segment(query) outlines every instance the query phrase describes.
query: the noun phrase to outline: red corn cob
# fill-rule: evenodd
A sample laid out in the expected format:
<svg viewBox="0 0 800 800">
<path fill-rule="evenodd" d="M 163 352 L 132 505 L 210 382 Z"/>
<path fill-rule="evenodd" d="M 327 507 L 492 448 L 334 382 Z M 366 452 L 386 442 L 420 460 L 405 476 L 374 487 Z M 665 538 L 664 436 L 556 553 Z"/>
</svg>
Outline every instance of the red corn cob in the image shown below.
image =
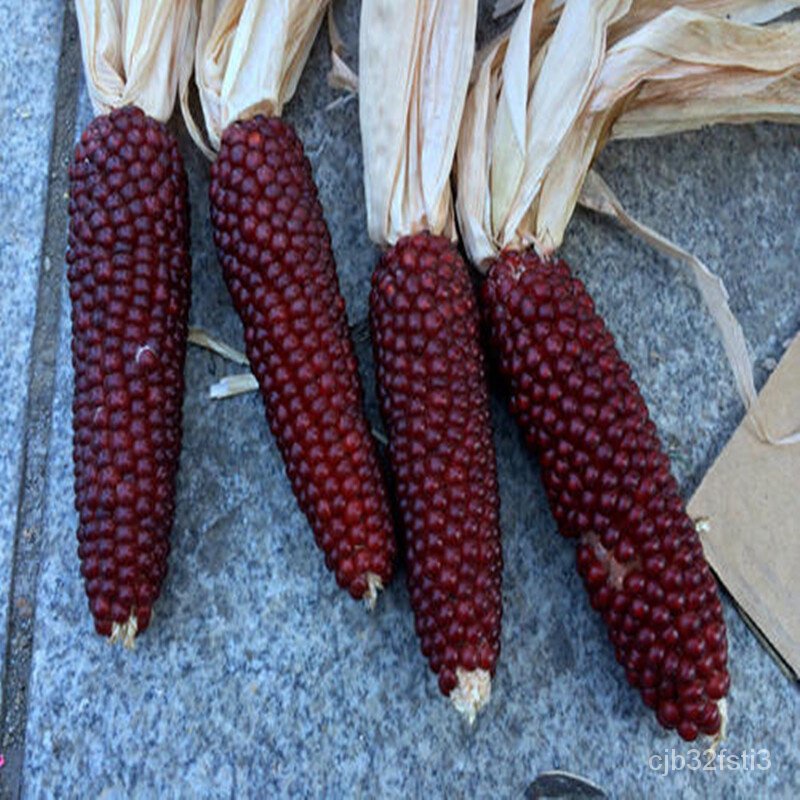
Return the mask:
<svg viewBox="0 0 800 800">
<path fill-rule="evenodd" d="M 308 160 L 293 129 L 280 119 L 260 116 L 227 127 L 217 160 L 212 167 L 210 193 L 214 239 L 230 293 L 244 325 L 247 355 L 265 401 L 268 423 L 281 451 L 292 488 L 336 579 L 355 598 L 374 599 L 375 591 L 391 579 L 394 544 L 390 511 L 375 448 L 363 410 L 362 390 L 327 230 Z"/>
<path fill-rule="evenodd" d="M 459 671 L 494 673 L 500 647 L 502 558 L 499 529 L 499 497 L 477 308 L 467 268 L 453 245 L 444 237 L 425 233 L 403 238 L 383 256 L 372 278 L 370 318 L 377 369 L 379 399 L 390 442 L 390 456 L 402 520 L 408 537 L 408 583 L 423 654 L 439 677 L 440 691 L 449 696 L 459 681 Z"/>
<path fill-rule="evenodd" d="M 483 302 L 500 369 L 510 386 L 511 407 L 530 447 L 538 453 L 548 498 L 561 534 L 578 539 L 577 562 L 593 607 L 603 615 L 612 642 L 630 683 L 639 689 L 646 704 L 655 710 L 661 724 L 691 741 L 700 733 L 719 734 L 723 720 L 719 703 L 729 688 L 726 633 L 719 596 L 694 526 L 686 511 L 644 400 L 583 284 L 573 277 L 564 261 L 544 262 L 533 252 L 518 253 L 505 251 L 493 265 L 483 288 Z"/>
<path fill-rule="evenodd" d="M 83 133 L 70 170 L 68 275 L 72 305 L 72 347 L 75 384 L 73 412 L 76 507 L 79 514 L 78 553 L 97 633 L 122 635 L 127 643 L 147 626 L 166 571 L 174 509 L 175 478 L 180 450 L 184 363 L 190 293 L 190 263 L 186 176 L 176 140 L 164 126 L 132 106 L 96 118 Z"/>
</svg>

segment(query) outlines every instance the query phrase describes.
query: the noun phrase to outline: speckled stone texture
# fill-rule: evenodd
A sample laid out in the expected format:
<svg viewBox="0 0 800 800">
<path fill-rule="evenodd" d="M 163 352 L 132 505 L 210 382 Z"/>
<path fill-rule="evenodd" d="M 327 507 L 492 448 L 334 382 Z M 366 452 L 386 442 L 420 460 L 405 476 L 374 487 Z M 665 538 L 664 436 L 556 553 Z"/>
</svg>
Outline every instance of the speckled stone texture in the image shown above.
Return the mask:
<svg viewBox="0 0 800 800">
<path fill-rule="evenodd" d="M 599 617 L 590 609 L 574 565 L 574 545 L 557 535 L 536 470 L 498 393 L 493 400 L 505 556 L 502 652 L 490 703 L 470 731 L 424 675 L 403 575 L 382 596 L 372 616 L 344 596 L 326 571 L 287 484 L 256 393 L 218 404 L 205 399 L 209 384 L 238 368 L 195 348 L 188 353 L 184 441 L 169 575 L 149 629 L 133 653 L 111 648 L 92 633 L 75 555 L 69 424 L 71 385 L 65 293 L 47 488 L 48 514 L 41 559 L 23 785 L 23 797 L 383 797 L 452 796 L 518 798 L 540 771 L 559 768 L 585 774 L 615 797 L 797 797 L 800 791 L 796 738 L 800 723 L 800 698 L 725 599 L 732 679 L 729 750 L 769 749 L 769 771 L 675 772 L 664 778 L 647 767 L 648 758 L 672 749 L 685 756 L 690 747 L 661 728 L 623 678 Z M 765 125 L 707 131 L 651 142 L 612 144 L 601 158 L 599 169 L 630 210 L 708 261 L 724 278 L 758 364 L 781 355 L 781 343 L 800 327 L 799 210 L 800 129 Z M 591 292 L 633 371 L 672 456 L 682 490 L 692 491 L 743 414 L 712 325 L 689 281 L 669 262 L 606 222 L 580 212 L 569 228 L 563 254 Z M 370 273 L 378 255 L 366 240 L 356 100 L 341 101 L 324 85 L 327 45 L 319 42 L 287 114 L 306 143 L 328 219 L 351 321 L 366 317 Z M 207 206 L 208 167 L 176 123 L 191 180 L 193 255 L 193 319 L 240 348 L 243 335 L 213 252 Z M 344 34 L 355 53 L 358 2 L 335 4 Z M 372 417 L 376 421 L 369 344 L 360 337 L 358 346 Z M 77 130 L 90 118 L 84 98 Z M 7 392 L 13 410 L 23 399 Z"/>
<path fill-rule="evenodd" d="M 0 463 L 0 686 L 2 682 L 6 652 L 6 635 L 12 558 L 23 465 L 24 426 L 28 387 L 30 346 L 35 316 L 37 290 L 42 251 L 56 77 L 61 33 L 61 3 L 56 0 L 37 0 L 24 4 L 0 0 L 0 16 L 6 28 L 14 31 L 0 49 L 0 116 L 4 133 L 3 147 L 0 151 L 0 173 L 3 177 L 0 222 L 0 328 L 2 340 L 0 366 L 0 380 L 4 398 L 0 415 L 0 440 L 2 444 Z"/>
</svg>

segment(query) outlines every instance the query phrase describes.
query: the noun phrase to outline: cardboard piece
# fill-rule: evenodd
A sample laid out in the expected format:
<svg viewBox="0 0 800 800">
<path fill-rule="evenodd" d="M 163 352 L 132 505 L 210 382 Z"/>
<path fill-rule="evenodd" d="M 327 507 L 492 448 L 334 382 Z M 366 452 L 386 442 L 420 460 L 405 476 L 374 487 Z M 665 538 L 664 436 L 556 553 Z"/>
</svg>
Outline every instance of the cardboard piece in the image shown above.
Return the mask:
<svg viewBox="0 0 800 800">
<path fill-rule="evenodd" d="M 696 520 L 707 559 L 726 588 L 796 679 L 800 676 L 800 506 L 800 444 L 781 446 L 765 443 L 757 435 L 746 417 L 705 477 L 688 506 L 689 514 Z M 800 415 L 800 333 L 794 340 L 759 395 L 762 411 L 773 433 L 780 434 L 794 429 Z"/>
</svg>

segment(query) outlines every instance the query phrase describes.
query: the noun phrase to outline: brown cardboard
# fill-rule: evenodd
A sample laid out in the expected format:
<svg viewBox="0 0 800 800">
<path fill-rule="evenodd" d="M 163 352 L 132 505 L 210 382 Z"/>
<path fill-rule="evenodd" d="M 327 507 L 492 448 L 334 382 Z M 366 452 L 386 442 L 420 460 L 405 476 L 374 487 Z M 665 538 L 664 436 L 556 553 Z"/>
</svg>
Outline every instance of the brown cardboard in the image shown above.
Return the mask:
<svg viewBox="0 0 800 800">
<path fill-rule="evenodd" d="M 689 504 L 689 514 L 696 519 L 707 558 L 723 584 L 797 678 L 800 673 L 800 444 L 778 446 L 761 441 L 746 417 L 703 480 Z M 798 334 L 760 394 L 761 409 L 773 435 L 780 436 L 796 427 L 800 418 L 800 338 Z"/>
</svg>

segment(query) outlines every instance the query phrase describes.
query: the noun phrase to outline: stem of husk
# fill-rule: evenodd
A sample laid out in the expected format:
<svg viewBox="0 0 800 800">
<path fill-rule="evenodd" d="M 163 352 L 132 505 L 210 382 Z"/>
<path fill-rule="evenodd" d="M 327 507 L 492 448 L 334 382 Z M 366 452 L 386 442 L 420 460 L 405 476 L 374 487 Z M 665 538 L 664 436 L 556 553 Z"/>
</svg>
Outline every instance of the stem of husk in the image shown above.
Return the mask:
<svg viewBox="0 0 800 800">
<path fill-rule="evenodd" d="M 478 712 L 489 702 L 491 695 L 491 676 L 488 671 L 481 669 L 469 671 L 459 666 L 456 670 L 457 680 L 457 685 L 449 695 L 455 709 L 462 714 L 470 726 L 474 724 Z"/>
<path fill-rule="evenodd" d="M 138 629 L 138 625 L 135 608 L 133 609 L 127 621 L 121 624 L 116 622 L 112 623 L 112 632 L 108 640 L 110 644 L 120 643 L 127 649 L 133 650 Z"/>
<path fill-rule="evenodd" d="M 363 595 L 363 599 L 368 610 L 371 611 L 375 608 L 379 593 L 384 589 L 383 584 L 379 576 L 373 573 L 367 573 L 366 577 L 367 585 L 367 589 Z"/>
</svg>

